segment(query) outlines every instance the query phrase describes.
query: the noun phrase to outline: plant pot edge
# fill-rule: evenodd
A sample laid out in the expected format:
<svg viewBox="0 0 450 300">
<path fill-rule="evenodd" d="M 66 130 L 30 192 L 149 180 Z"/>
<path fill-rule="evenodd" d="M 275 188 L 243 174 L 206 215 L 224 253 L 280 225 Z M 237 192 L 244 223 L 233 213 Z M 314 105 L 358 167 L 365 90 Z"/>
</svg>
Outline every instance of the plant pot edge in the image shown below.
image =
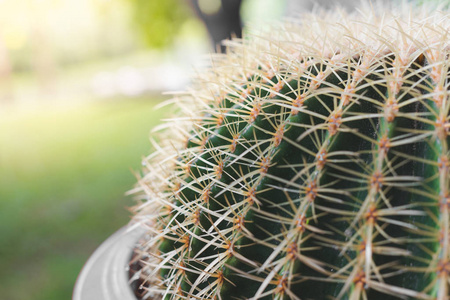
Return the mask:
<svg viewBox="0 0 450 300">
<path fill-rule="evenodd" d="M 128 272 L 133 250 L 138 241 L 146 232 L 139 224 L 131 224 L 123 227 L 117 231 L 104 241 L 93 253 L 86 262 L 78 276 L 73 291 L 72 300 L 135 300 L 137 299 L 129 284 Z"/>
</svg>

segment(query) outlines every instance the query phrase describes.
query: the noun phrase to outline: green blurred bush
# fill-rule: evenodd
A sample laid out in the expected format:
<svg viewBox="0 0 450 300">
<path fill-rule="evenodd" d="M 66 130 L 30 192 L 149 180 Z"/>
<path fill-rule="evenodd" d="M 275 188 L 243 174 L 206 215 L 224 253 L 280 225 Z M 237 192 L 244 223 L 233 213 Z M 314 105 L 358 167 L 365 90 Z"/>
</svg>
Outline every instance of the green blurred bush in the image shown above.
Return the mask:
<svg viewBox="0 0 450 300">
<path fill-rule="evenodd" d="M 133 22 L 141 37 L 148 46 L 154 48 L 162 48 L 170 45 L 180 31 L 182 26 L 187 20 L 193 16 L 187 1 L 179 0 L 166 0 L 162 1 L 158 0 L 125 0 L 132 4 L 134 17 Z"/>
</svg>

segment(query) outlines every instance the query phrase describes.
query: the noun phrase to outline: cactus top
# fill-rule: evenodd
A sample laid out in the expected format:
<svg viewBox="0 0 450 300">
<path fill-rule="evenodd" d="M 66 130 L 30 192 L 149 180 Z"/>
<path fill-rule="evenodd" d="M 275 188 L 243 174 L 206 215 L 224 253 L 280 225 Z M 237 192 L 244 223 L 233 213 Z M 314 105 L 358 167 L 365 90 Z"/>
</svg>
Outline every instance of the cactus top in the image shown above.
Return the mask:
<svg viewBox="0 0 450 300">
<path fill-rule="evenodd" d="M 450 274 L 449 88 L 449 40 L 450 14 L 444 7 L 403 5 L 366 4 L 356 13 L 349 14 L 339 10 L 300 16 L 300 21 L 276 26 L 270 32 L 253 34 L 243 40 L 228 41 L 228 54 L 214 57 L 211 69 L 198 75 L 191 90 L 176 97 L 177 116 L 161 125 L 159 137 L 153 140 L 154 152 L 144 160 L 144 173 L 133 193 L 139 198 L 134 219 L 149 228 L 149 239 L 141 246 L 144 284 L 148 297 L 173 299 L 448 299 Z"/>
</svg>

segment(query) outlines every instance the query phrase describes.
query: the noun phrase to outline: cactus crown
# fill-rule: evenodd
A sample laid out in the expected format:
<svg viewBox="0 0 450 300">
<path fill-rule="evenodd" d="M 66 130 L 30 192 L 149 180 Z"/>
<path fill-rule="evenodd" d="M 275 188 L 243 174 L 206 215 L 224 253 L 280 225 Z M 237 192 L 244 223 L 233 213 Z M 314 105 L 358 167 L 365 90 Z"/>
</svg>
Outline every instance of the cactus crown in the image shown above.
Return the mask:
<svg viewBox="0 0 450 300">
<path fill-rule="evenodd" d="M 145 159 L 145 173 L 133 193 L 140 198 L 135 219 L 148 227 L 150 238 L 141 246 L 143 267 L 142 276 L 146 281 L 147 297 L 172 299 L 448 299 L 450 274 L 449 113 L 449 13 L 432 7 L 404 5 L 396 8 L 378 4 L 364 6 L 357 15 L 341 11 L 302 16 L 300 24 L 285 24 L 267 34 L 229 42 L 229 53 L 214 58 L 211 70 L 199 75 L 193 90 L 177 97 L 176 102 L 181 111 L 176 119 L 167 121 L 161 128 L 163 137 L 154 145 L 155 151 Z"/>
</svg>

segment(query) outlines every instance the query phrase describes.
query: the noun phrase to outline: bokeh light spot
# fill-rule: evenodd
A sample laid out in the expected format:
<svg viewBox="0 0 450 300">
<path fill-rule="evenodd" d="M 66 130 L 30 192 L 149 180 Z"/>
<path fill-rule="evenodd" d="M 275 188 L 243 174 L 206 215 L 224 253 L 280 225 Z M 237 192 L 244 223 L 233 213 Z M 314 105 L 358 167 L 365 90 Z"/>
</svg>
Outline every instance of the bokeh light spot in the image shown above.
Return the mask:
<svg viewBox="0 0 450 300">
<path fill-rule="evenodd" d="M 221 4 L 220 0 L 199 0 L 198 3 L 199 7 L 202 12 L 203 13 L 207 15 L 212 15 L 216 14 L 220 10 Z"/>
</svg>

